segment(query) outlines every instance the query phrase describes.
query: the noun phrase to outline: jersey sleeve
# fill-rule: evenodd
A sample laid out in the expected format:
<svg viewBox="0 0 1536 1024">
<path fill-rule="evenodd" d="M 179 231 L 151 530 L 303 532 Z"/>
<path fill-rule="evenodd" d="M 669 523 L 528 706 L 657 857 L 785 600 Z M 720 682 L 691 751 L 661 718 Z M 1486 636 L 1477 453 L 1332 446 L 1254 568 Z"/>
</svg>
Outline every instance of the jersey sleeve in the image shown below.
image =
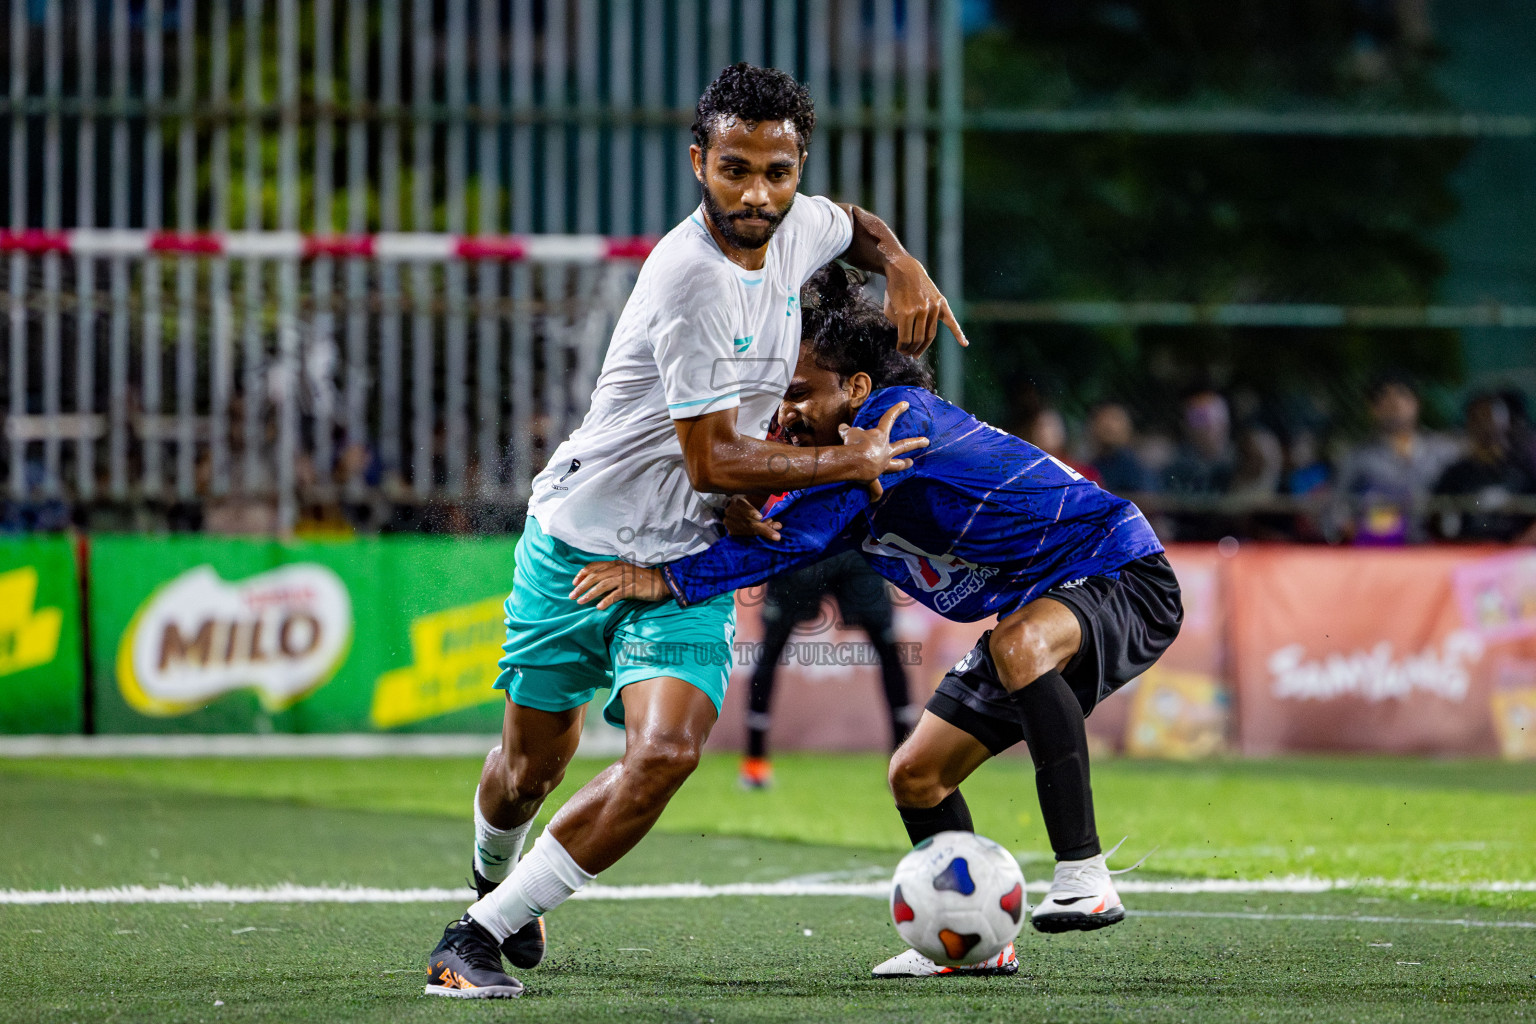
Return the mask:
<svg viewBox="0 0 1536 1024">
<path fill-rule="evenodd" d="M 739 406 L 740 390 L 734 355 L 731 306 L 735 301 L 733 293 L 714 266 L 678 267 L 676 287 L 662 300 L 665 306 L 655 315 L 653 333 L 655 358 L 669 414 L 674 419 L 684 419 Z"/>
<path fill-rule="evenodd" d="M 853 426 L 866 429 L 878 426 L 880 419 L 894 405 L 905 400 L 910 407 L 899 414 L 892 425 L 890 436 L 892 442 L 914 437 L 927 437 L 931 445 L 938 444 L 934 434 L 935 423 L 931 404 L 932 394 L 924 389 L 913 387 L 892 387 L 874 391 L 854 417 Z M 919 463 L 927 449 L 919 448 L 902 457 L 912 460 L 912 465 L 904 470 L 882 474 L 879 481 L 886 489 L 915 475 Z"/>
<path fill-rule="evenodd" d="M 686 607 L 717 595 L 759 583 L 767 579 L 853 548 L 857 543 L 855 536 L 863 531 L 861 514 L 870 502 L 863 484 L 843 482 L 786 494 L 784 503 L 774 509 L 773 517 L 781 523 L 780 540 L 774 543 L 759 537 L 726 536 L 703 551 L 661 567 L 667 584 L 680 606 Z"/>
<path fill-rule="evenodd" d="M 795 268 L 798 285 L 802 285 L 822 266 L 846 252 L 852 243 L 853 233 L 853 222 L 849 214 L 831 200 L 821 196 L 801 196 L 791 211 L 796 220 Z"/>
</svg>

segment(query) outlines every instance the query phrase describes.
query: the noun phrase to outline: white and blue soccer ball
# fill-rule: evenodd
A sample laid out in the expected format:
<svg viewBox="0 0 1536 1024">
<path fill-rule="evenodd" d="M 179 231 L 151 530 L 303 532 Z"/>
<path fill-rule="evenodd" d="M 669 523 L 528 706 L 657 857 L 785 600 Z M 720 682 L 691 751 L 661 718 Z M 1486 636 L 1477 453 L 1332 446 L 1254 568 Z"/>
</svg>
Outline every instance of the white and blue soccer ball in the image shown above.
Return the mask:
<svg viewBox="0 0 1536 1024">
<path fill-rule="evenodd" d="M 890 903 L 892 920 L 903 941 L 940 965 L 955 966 L 973 963 L 995 956 L 1017 937 L 1027 910 L 1022 872 L 1015 858 L 996 842 L 970 832 L 949 831 L 924 840 L 902 859 L 894 874 Z"/>
</svg>

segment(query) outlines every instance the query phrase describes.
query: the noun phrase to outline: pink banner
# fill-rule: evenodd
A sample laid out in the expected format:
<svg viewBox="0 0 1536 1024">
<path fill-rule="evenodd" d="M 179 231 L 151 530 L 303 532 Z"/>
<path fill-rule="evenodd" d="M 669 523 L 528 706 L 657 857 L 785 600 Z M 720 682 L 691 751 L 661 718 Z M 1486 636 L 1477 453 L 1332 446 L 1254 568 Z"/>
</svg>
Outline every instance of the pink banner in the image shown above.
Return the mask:
<svg viewBox="0 0 1536 1024">
<path fill-rule="evenodd" d="M 1500 549 L 1430 548 L 1383 550 L 1262 547 L 1245 549 L 1233 564 L 1229 585 L 1240 748 L 1245 754 L 1268 755 L 1291 751 L 1364 751 L 1423 754 L 1530 756 L 1536 679 L 1536 611 L 1520 602 L 1531 595 L 1531 555 Z"/>
</svg>

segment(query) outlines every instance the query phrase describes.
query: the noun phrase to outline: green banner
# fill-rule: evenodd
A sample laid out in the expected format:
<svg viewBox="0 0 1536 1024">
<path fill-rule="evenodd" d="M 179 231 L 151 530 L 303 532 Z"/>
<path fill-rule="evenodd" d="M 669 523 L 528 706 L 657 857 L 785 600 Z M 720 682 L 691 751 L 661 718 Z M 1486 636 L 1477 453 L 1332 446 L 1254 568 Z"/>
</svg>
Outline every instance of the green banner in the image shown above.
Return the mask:
<svg viewBox="0 0 1536 1024">
<path fill-rule="evenodd" d="M 83 656 L 81 648 L 79 586 L 72 538 L 40 536 L 31 538 L 0 540 L 0 734 L 78 733 L 82 727 Z"/>
<path fill-rule="evenodd" d="M 511 587 L 515 538 L 476 539 L 398 538 L 296 543 L 187 536 L 98 538 L 92 543 L 90 603 L 97 730 L 102 733 L 187 732 L 499 732 L 502 717 L 501 694 L 493 689 L 504 631 L 502 604 Z"/>
</svg>

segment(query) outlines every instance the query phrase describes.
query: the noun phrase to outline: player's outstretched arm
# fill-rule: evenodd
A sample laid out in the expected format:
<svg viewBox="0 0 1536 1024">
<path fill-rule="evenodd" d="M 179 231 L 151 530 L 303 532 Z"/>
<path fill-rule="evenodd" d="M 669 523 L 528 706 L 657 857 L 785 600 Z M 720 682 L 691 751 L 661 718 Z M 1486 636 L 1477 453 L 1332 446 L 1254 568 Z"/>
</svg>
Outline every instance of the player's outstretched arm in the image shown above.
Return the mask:
<svg viewBox="0 0 1536 1024">
<path fill-rule="evenodd" d="M 685 607 L 827 558 L 854 546 L 849 527 L 870 502 L 865 490 L 857 487 L 829 486 L 793 495 L 774 511 L 782 525 L 782 538 L 770 542 L 759 536 L 726 536 L 699 553 L 652 569 L 614 561 L 592 562 L 577 572 L 569 597 L 604 610 L 621 599 L 654 601 L 673 596 Z"/>
<path fill-rule="evenodd" d="M 940 322 L 950 329 L 961 346 L 967 346 L 968 342 L 945 298 L 929 276 L 922 263 L 905 250 L 891 229 L 877 216 L 856 206 L 842 205 L 853 221 L 853 240 L 841 259 L 860 269 L 881 274 L 887 278 L 884 312 L 897 329 L 899 351 L 915 357 L 922 355 L 935 339 Z"/>
<path fill-rule="evenodd" d="M 874 428 L 848 431 L 843 445 L 804 448 L 763 441 L 738 433 L 736 422 L 737 408 L 726 409 L 691 418 L 674 420 L 689 478 L 695 490 L 706 493 L 779 492 L 829 483 L 859 482 L 868 485 L 873 499 L 880 494 L 879 476 L 887 472 L 899 472 L 912 466 L 906 454 L 929 444 L 927 437 L 915 436 L 892 441 L 889 435 L 897 417 L 909 407 L 902 401 Z"/>
</svg>

